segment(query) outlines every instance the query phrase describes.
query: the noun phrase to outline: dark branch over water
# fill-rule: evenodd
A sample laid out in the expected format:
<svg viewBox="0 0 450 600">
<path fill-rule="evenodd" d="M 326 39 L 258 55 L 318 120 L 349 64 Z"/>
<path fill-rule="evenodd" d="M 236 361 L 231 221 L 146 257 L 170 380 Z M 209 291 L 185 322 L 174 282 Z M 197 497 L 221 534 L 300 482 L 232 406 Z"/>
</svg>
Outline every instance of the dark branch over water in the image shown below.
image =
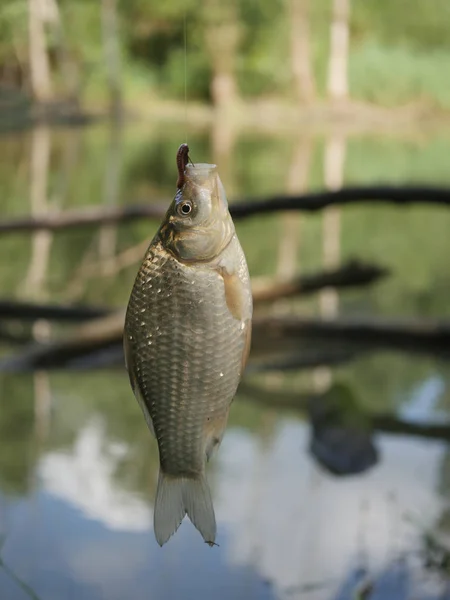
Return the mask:
<svg viewBox="0 0 450 600">
<path fill-rule="evenodd" d="M 332 205 L 341 205 L 372 202 L 376 204 L 381 203 L 391 203 L 401 206 L 413 204 L 434 204 L 442 206 L 450 206 L 450 189 L 422 186 L 407 186 L 397 187 L 385 185 L 379 186 L 345 188 L 335 191 L 326 191 L 314 192 L 298 196 L 276 196 L 264 199 L 245 200 L 233 202 L 230 207 L 233 218 L 237 219 L 280 211 L 299 211 L 314 212 Z M 167 210 L 169 201 L 133 205 L 121 207 L 111 207 L 97 206 L 79 210 L 51 213 L 37 217 L 21 217 L 0 223 L 0 233 L 13 233 L 37 230 L 58 230 L 115 223 L 123 223 L 141 219 L 161 220 Z"/>
<path fill-rule="evenodd" d="M 11 300 L 0 300 L 0 321 L 11 320 L 16 320 L 24 322 L 33 322 L 40 319 L 62 322 L 75 322 L 97 318 L 108 314 L 111 310 L 89 306 L 69 306 L 54 304 L 40 304 Z"/>
<path fill-rule="evenodd" d="M 354 259 L 333 270 L 327 270 L 302 275 L 287 279 L 261 278 L 252 278 L 253 299 L 255 304 L 268 302 L 283 298 L 308 295 L 328 287 L 339 289 L 373 284 L 389 273 L 388 269 Z M 48 304 L 41 304 L 11 300 L 0 300 L 0 339 L 7 339 L 10 331 L 3 325 L 8 321 L 18 321 L 22 323 L 31 323 L 40 319 L 63 323 L 80 322 L 105 316 L 113 312 L 113 309 L 91 306 Z"/>
<path fill-rule="evenodd" d="M 307 318 L 285 316 L 279 317 L 256 316 L 253 321 L 254 340 L 261 336 L 276 342 L 278 336 L 285 340 L 326 340 L 342 343 L 342 350 L 357 348 L 359 352 L 369 351 L 377 349 L 392 350 L 423 354 L 432 354 L 447 359 L 450 355 L 450 323 L 434 321 L 388 321 L 380 319 L 340 319 L 329 321 Z M 0 360 L 0 371 L 25 371 L 37 369 L 68 368 L 71 362 L 107 349 L 118 347 L 121 352 L 125 311 L 121 310 L 107 316 L 92 320 L 82 325 L 74 332 L 45 343 L 38 343 L 27 347 L 18 355 Z M 307 366 L 311 366 L 309 358 Z"/>
<path fill-rule="evenodd" d="M 295 393 L 283 389 L 267 390 L 244 380 L 239 387 L 242 400 L 246 400 L 269 408 L 289 410 L 296 412 L 307 413 L 308 405 L 316 403 L 324 398 L 324 394 L 306 393 Z M 431 439 L 450 439 L 450 423 L 446 422 L 432 423 L 422 423 L 407 421 L 391 415 L 382 413 L 367 416 L 373 429 L 389 433 L 397 433 Z"/>
</svg>

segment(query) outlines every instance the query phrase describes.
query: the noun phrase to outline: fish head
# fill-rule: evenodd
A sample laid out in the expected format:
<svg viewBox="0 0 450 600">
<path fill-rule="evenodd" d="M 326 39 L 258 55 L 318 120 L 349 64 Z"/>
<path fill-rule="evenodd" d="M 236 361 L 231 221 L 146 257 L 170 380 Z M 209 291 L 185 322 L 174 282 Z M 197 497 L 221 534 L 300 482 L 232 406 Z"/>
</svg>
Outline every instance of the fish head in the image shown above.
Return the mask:
<svg viewBox="0 0 450 600">
<path fill-rule="evenodd" d="M 168 250 L 180 260 L 187 262 L 192 261 L 208 261 L 217 257 L 228 244 L 234 233 L 234 225 L 229 212 L 225 191 L 218 175 L 216 165 L 199 163 L 186 165 L 184 183 L 178 191 L 167 213 L 160 230 L 160 237 L 163 244 Z"/>
</svg>

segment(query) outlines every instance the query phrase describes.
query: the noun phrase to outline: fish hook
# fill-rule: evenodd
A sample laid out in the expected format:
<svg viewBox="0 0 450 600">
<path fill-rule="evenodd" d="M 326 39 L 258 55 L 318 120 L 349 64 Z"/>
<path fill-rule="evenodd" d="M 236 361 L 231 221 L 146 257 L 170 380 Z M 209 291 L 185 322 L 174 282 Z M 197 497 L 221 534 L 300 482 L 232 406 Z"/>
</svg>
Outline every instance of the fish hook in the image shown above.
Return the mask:
<svg viewBox="0 0 450 600">
<path fill-rule="evenodd" d="M 189 161 L 192 165 L 193 164 L 189 156 L 189 147 L 186 143 L 182 143 L 177 152 L 176 159 L 178 171 L 178 177 L 177 181 L 176 186 L 179 190 L 184 185 L 185 181 L 185 168 Z"/>
</svg>

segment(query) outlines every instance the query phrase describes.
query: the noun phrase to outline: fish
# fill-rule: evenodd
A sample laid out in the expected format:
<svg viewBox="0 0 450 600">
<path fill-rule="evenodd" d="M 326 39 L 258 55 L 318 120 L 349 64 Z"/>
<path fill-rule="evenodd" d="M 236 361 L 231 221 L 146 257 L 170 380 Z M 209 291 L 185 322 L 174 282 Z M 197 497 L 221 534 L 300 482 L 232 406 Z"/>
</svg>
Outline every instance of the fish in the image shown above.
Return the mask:
<svg viewBox="0 0 450 600">
<path fill-rule="evenodd" d="M 251 344 L 252 314 L 253 310 L 249 271 L 244 253 L 235 231 L 224 188 L 215 164 L 189 162 L 189 147 L 182 143 L 177 154 L 178 177 L 176 193 L 159 228 L 149 246 L 136 276 L 127 308 L 124 331 L 124 354 L 131 387 L 142 411 L 149 429 L 156 438 L 159 452 L 160 466 L 154 510 L 154 534 L 161 547 L 179 528 L 186 514 L 208 545 L 215 545 L 216 521 L 211 493 L 206 477 L 206 464 L 220 445 L 227 425 L 230 408 L 244 371 Z"/>
</svg>

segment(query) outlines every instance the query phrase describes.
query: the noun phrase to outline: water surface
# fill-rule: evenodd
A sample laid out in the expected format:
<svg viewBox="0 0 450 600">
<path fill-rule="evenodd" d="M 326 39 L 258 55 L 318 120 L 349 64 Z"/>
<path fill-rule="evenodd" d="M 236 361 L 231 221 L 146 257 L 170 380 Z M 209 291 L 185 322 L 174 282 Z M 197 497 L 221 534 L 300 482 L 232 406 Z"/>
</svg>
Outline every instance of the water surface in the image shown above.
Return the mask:
<svg viewBox="0 0 450 600">
<path fill-rule="evenodd" d="M 450 418 L 450 364 L 433 357 L 384 352 L 363 355 L 337 368 L 248 376 L 248 385 L 258 385 L 272 401 L 263 403 L 243 389 L 233 405 L 227 436 L 208 470 L 218 519 L 218 547 L 210 549 L 187 520 L 162 550 L 155 542 L 152 530 L 152 511 L 159 459 L 123 369 L 0 376 L 0 559 L 0 597 L 10 600 L 38 599 L 209 598 L 304 598 L 334 600 L 349 598 L 361 568 L 378 584 L 372 597 L 438 598 L 444 591 L 445 577 L 423 566 L 424 531 L 433 530 L 449 537 L 450 482 L 448 444 L 442 441 L 376 432 L 374 440 L 381 456 L 378 465 L 362 475 L 340 478 L 327 473 L 309 453 L 311 430 L 303 410 L 287 411 L 276 405 L 282 391 L 315 395 L 344 385 L 364 414 L 387 413 L 412 421 L 427 422 Z M 321 215 L 260 217 L 238 223 L 238 230 L 253 276 L 310 272 L 355 256 L 390 268 L 393 274 L 372 288 L 346 291 L 330 301 L 308 298 L 288 307 L 279 302 L 278 311 L 293 310 L 312 315 L 351 315 L 449 317 L 450 212 L 443 208 L 419 206 L 408 208 L 362 204 L 341 210 L 339 242 L 332 257 L 324 258 L 323 241 L 336 233 Z M 175 184 L 174 154 L 180 141 L 178 130 L 132 125 L 121 130 L 96 127 L 83 130 L 41 130 L 0 138 L 0 200 L 3 218 L 91 206 L 170 200 Z M 417 182 L 448 185 L 450 140 L 444 136 L 403 138 L 370 136 L 336 139 L 250 135 L 218 144 L 215 131 L 194 134 L 190 140 L 194 161 L 216 161 L 230 199 L 323 188 L 330 175 L 323 166 L 330 144 L 338 145 L 342 162 L 335 175 L 348 184 Z M 49 234 L 3 236 L 0 240 L 0 281 L 2 296 L 37 301 L 80 302 L 114 307 L 125 305 L 145 245 L 158 224 L 144 221 L 124 225 Z M 35 336 L 48 336 L 48 325 L 37 323 Z M 4 343 L 0 348 L 2 355 L 17 351 Z"/>
</svg>

